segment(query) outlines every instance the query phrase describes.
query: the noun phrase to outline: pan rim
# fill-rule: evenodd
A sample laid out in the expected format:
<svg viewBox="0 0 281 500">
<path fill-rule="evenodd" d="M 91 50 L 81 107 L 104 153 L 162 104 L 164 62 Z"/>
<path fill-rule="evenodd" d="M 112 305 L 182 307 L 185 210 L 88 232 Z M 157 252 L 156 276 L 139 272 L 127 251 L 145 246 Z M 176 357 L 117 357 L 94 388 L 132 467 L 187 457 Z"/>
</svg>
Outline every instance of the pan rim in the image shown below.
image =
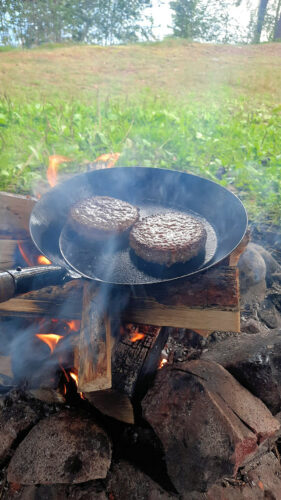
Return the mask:
<svg viewBox="0 0 281 500">
<path fill-rule="evenodd" d="M 162 279 L 161 281 L 153 281 L 153 279 L 148 283 L 119 283 L 119 282 L 103 280 L 99 278 L 93 278 L 86 275 L 82 272 L 71 265 L 69 263 L 64 257 L 61 251 L 60 244 L 58 241 L 58 246 L 62 263 L 58 264 L 67 269 L 71 273 L 79 274 L 77 277 L 84 278 L 101 283 L 119 286 L 132 286 L 134 287 L 141 286 L 160 285 L 164 283 L 187 278 L 206 271 L 211 268 L 219 264 L 231 254 L 239 245 L 245 236 L 248 226 L 248 217 L 247 212 L 242 202 L 238 196 L 224 186 L 222 186 L 218 183 L 205 177 L 184 171 L 171 169 L 167 169 L 155 167 L 133 166 L 119 166 L 93 171 L 79 173 L 59 184 L 50 190 L 40 198 L 33 208 L 30 216 L 29 225 L 29 229 L 32 240 L 39 251 L 48 258 L 51 258 L 40 246 L 37 242 L 33 233 L 32 216 L 36 210 L 36 207 L 44 202 L 48 197 L 53 195 L 55 191 L 60 192 L 62 186 L 72 182 L 76 178 L 83 178 L 96 172 L 99 172 L 101 176 L 103 172 L 107 172 L 111 170 L 120 170 L 131 169 L 153 171 L 157 170 L 163 173 L 178 173 L 178 174 L 198 179 L 209 184 L 215 185 L 218 188 L 234 198 L 238 204 L 244 216 L 244 229 L 240 238 L 236 245 L 230 251 L 226 253 L 220 258 L 214 262 L 209 264 L 200 269 L 195 270 L 185 275 Z"/>
</svg>

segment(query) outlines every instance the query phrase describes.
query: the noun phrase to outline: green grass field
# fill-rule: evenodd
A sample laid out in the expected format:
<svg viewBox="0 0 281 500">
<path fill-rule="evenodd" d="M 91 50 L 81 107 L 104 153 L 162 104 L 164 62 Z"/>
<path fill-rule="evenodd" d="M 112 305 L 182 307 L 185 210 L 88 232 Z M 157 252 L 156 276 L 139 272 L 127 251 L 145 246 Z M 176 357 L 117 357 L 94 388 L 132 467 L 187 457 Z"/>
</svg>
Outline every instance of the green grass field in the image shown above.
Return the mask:
<svg viewBox="0 0 281 500">
<path fill-rule="evenodd" d="M 236 47 L 188 43 L 184 41 L 169 40 L 161 43 L 106 48 L 84 46 L 62 47 L 47 47 L 27 51 L 17 50 L 0 52 L 0 86 L 2 93 L 0 103 L 0 189 L 19 192 L 32 192 L 35 184 L 45 177 L 49 154 L 57 154 L 69 156 L 73 161 L 60 166 L 60 173 L 83 171 L 86 161 L 92 161 L 102 153 L 121 152 L 117 165 L 139 165 L 178 169 L 198 174 L 215 180 L 237 192 L 246 204 L 252 219 L 279 222 L 281 203 L 281 149 L 280 142 L 281 120 L 281 44 L 267 44 L 258 46 Z"/>
</svg>

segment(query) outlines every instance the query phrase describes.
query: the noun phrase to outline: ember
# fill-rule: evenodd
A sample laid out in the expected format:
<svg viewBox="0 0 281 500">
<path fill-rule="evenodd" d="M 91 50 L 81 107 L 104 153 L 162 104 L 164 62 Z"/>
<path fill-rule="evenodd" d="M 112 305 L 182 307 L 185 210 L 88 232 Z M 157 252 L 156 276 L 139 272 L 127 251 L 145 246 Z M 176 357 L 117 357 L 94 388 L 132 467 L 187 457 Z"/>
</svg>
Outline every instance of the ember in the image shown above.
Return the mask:
<svg viewBox="0 0 281 500">
<path fill-rule="evenodd" d="M 141 340 L 145 337 L 145 334 L 141 333 L 137 333 L 137 332 L 131 335 L 133 336 L 130 337 L 130 341 L 133 342 L 135 342 Z"/>
<path fill-rule="evenodd" d="M 79 320 L 70 320 L 72 321 L 67 321 L 66 323 L 68 326 L 71 332 L 72 331 L 77 332 L 80 328 L 81 321 Z"/>
</svg>

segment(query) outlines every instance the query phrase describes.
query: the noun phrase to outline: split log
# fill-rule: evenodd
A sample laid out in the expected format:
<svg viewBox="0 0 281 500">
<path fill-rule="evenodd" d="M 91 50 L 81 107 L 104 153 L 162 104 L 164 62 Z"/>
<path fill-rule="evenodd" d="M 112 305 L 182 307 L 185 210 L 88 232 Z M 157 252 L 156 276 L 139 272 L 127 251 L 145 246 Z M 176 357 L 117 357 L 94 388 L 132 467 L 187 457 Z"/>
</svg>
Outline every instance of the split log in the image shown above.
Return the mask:
<svg viewBox="0 0 281 500">
<path fill-rule="evenodd" d="M 9 392 L 14 386 L 12 369 L 11 364 L 11 360 L 10 356 L 4 356 L 0 355 L 0 394 L 3 393 Z"/>
<path fill-rule="evenodd" d="M 134 407 L 145 393 L 148 387 L 152 382 L 160 362 L 161 356 L 161 352 L 167 341 L 169 333 L 169 329 L 142 325 L 134 325 L 130 324 L 123 327 L 121 337 L 112 350 L 112 388 L 108 390 L 88 393 L 85 395 L 90 402 L 102 412 L 107 415 L 127 423 L 134 423 Z"/>
<path fill-rule="evenodd" d="M 79 359 L 80 357 L 78 376 L 78 391 L 83 392 L 88 392 L 101 390 L 111 388 L 112 383 L 111 378 L 111 331 L 110 320 L 106 312 L 105 306 L 101 299 L 101 295 L 97 293 L 96 287 L 90 282 L 85 282 L 83 296 L 82 319 L 80 334 Z"/>
<path fill-rule="evenodd" d="M 3 235 L 8 236 L 12 239 L 19 239 L 29 237 L 29 220 L 31 211 L 37 200 L 29 196 L 23 196 L 4 192 L 0 192 L 0 219 L 1 223 L 0 232 Z"/>
</svg>

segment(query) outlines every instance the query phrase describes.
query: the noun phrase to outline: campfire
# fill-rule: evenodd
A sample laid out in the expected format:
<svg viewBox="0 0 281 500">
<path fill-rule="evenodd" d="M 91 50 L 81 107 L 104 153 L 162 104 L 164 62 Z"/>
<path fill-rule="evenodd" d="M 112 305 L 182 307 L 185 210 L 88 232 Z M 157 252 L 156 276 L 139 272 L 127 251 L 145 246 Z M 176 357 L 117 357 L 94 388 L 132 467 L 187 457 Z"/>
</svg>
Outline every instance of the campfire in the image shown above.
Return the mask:
<svg viewBox="0 0 281 500">
<path fill-rule="evenodd" d="M 200 498 L 207 491 L 208 499 L 231 498 L 232 490 L 251 488 L 255 495 L 270 488 L 264 479 L 269 470 L 278 470 L 276 461 L 279 420 L 274 417 L 281 409 L 281 401 L 269 399 L 267 389 L 275 384 L 271 381 L 265 382 L 266 388 L 257 389 L 259 374 L 253 358 L 266 348 L 268 357 L 281 342 L 273 331 L 264 344 L 259 337 L 256 343 L 247 338 L 259 333 L 240 334 L 239 278 L 237 264 L 248 244 L 247 235 L 236 249 L 219 264 L 201 273 L 150 285 L 104 287 L 93 280 L 75 279 L 36 249 L 30 237 L 28 229 L 29 216 L 37 200 L 4 193 L 0 195 L 0 213 L 5 214 L 5 223 L 0 230 L 1 265 L 6 288 L 0 291 L 2 301 L 8 289 L 11 299 L 0 303 L 1 326 L 0 389 L 3 401 L 0 427 L 7 436 L 1 450 L 3 469 L 4 498 L 19 498 L 24 492 L 56 494 L 61 498 L 72 498 L 84 491 L 87 498 L 149 498 L 149 492 L 168 498 Z M 52 156 L 47 174 L 50 185 L 56 185 L 58 165 L 70 159 L 62 156 Z M 97 164 L 107 162 L 108 167 L 119 158 L 115 155 L 98 157 Z M 34 265 L 41 271 L 39 282 L 34 285 Z M 255 472 L 261 462 L 265 472 Z"/>
</svg>

